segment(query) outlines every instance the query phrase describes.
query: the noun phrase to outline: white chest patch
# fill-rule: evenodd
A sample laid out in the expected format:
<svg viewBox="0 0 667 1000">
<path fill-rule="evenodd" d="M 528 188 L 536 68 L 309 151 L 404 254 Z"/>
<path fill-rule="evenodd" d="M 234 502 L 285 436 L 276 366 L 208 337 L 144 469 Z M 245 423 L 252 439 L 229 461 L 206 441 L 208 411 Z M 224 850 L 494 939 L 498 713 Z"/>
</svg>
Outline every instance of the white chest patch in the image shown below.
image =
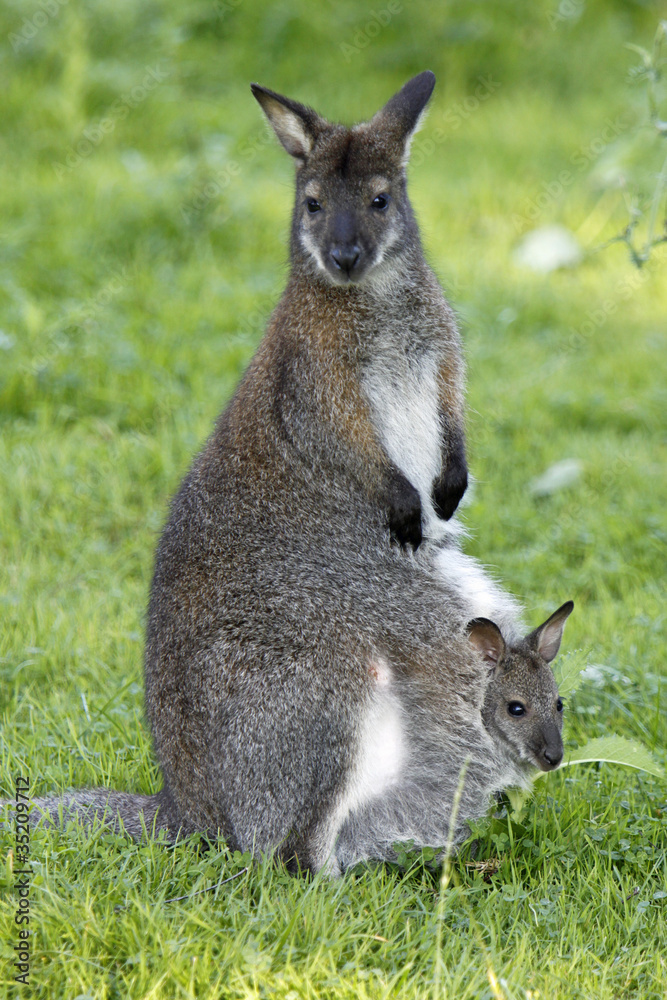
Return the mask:
<svg viewBox="0 0 667 1000">
<path fill-rule="evenodd" d="M 406 358 L 380 357 L 365 373 L 363 386 L 378 436 L 393 463 L 399 468 L 420 494 L 425 522 L 425 535 L 432 537 L 441 534 L 440 522 L 434 511 L 431 498 L 432 484 L 441 471 L 441 452 L 442 428 L 440 416 L 435 360 L 424 359 L 414 369 Z"/>
<path fill-rule="evenodd" d="M 498 587 L 475 559 L 452 547 L 447 547 L 435 553 L 434 564 L 442 580 L 458 592 L 468 605 L 468 614 L 470 618 L 485 617 L 492 619 L 503 596 Z"/>
<path fill-rule="evenodd" d="M 466 602 L 467 608 L 466 614 L 469 619 L 484 617 L 490 619 L 500 627 L 506 639 L 523 634 L 520 605 L 511 595 L 505 592 L 482 565 L 453 546 L 448 546 L 434 552 L 433 565 L 442 581 Z"/>
</svg>

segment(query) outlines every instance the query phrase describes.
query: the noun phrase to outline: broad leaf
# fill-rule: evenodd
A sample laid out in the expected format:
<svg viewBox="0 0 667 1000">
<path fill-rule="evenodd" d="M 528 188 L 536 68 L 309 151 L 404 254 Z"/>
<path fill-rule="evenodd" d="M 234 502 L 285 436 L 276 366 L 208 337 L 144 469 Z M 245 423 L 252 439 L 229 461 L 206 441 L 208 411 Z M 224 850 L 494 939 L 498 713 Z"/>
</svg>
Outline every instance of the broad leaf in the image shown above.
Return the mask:
<svg viewBox="0 0 667 1000">
<path fill-rule="evenodd" d="M 608 763 L 613 763 L 630 766 L 647 772 L 661 778 L 665 778 L 665 772 L 646 748 L 642 744 L 616 735 L 591 739 L 583 746 L 572 751 L 561 767 L 577 763 L 592 762 L 598 761 Z"/>
<path fill-rule="evenodd" d="M 560 695 L 564 697 L 573 693 L 579 688 L 583 680 L 582 676 L 582 672 L 586 669 L 586 665 L 581 665 L 575 656 L 567 656 L 559 658 L 553 670 Z"/>
<path fill-rule="evenodd" d="M 528 789 L 512 787 L 507 789 L 505 793 L 507 795 L 513 817 L 518 821 L 520 821 L 525 806 L 532 794 L 532 789 Z"/>
<path fill-rule="evenodd" d="M 559 769 L 574 764 L 590 762 L 614 763 L 633 767 L 664 779 L 666 776 L 664 770 L 647 749 L 641 744 L 617 735 L 591 739 L 583 746 L 572 750 L 567 759 L 561 764 Z M 513 816 L 517 821 L 521 820 L 525 806 L 532 793 L 532 789 L 511 788 L 506 790 Z M 551 773 L 539 771 L 533 776 L 533 786 L 540 779 Z"/>
</svg>

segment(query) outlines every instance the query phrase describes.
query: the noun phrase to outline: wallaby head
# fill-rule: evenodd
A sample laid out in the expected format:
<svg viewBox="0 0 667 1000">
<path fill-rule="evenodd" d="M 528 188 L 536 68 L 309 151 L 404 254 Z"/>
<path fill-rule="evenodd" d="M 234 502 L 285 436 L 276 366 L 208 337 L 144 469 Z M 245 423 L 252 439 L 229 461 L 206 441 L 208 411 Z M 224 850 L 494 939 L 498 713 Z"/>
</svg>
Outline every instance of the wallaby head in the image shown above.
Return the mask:
<svg viewBox="0 0 667 1000">
<path fill-rule="evenodd" d="M 553 674 L 549 665 L 558 653 L 565 622 L 573 609 L 573 602 L 568 601 L 548 618 L 544 623 L 519 642 L 511 646 L 507 645 L 495 623 L 481 617 L 468 624 L 469 639 L 482 655 L 490 670 L 490 678 L 486 693 L 482 714 L 486 730 L 508 742 L 519 758 L 547 771 L 557 768 L 563 758 L 562 729 L 562 704 Z"/>
<path fill-rule="evenodd" d="M 434 73 L 425 71 L 412 79 L 369 121 L 350 128 L 329 122 L 307 107 L 253 83 L 252 90 L 280 141 L 297 165 L 295 205 L 292 228 L 292 264 L 299 265 L 337 285 L 359 282 L 396 262 L 418 243 L 418 232 L 407 194 L 405 170 L 411 140 L 435 84 Z"/>
</svg>

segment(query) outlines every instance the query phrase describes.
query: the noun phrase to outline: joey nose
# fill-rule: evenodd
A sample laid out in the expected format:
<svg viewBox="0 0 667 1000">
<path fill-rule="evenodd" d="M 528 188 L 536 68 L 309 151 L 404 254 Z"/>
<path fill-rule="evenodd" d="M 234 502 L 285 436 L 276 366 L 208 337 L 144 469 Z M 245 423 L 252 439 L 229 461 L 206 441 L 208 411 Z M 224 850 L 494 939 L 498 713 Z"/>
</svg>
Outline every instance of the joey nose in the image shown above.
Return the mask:
<svg viewBox="0 0 667 1000">
<path fill-rule="evenodd" d="M 553 748 L 548 748 L 543 751 L 543 756 L 548 765 L 555 768 L 559 765 L 562 760 L 563 756 L 562 750 Z"/>
<path fill-rule="evenodd" d="M 336 267 L 348 274 L 354 269 L 358 262 L 360 257 L 361 251 L 360 247 L 356 245 L 348 246 L 336 247 L 329 253 Z"/>
</svg>

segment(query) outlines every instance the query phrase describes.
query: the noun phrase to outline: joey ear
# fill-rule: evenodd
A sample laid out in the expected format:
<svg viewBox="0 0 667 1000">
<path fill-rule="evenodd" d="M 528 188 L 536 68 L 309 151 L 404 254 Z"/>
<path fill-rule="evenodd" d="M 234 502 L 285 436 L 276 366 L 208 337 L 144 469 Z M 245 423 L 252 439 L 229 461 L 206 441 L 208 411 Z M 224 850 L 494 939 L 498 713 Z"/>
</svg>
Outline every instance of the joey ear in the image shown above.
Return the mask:
<svg viewBox="0 0 667 1000">
<path fill-rule="evenodd" d="M 310 152 L 324 121 L 314 110 L 287 98 L 257 84 L 253 83 L 251 89 L 282 145 L 291 156 L 303 163 Z"/>
<path fill-rule="evenodd" d="M 526 637 L 529 646 L 533 649 L 549 663 L 555 658 L 559 650 L 565 623 L 574 608 L 573 601 L 567 601 L 548 618 L 545 622 Z"/>
<path fill-rule="evenodd" d="M 435 86 L 435 76 L 431 71 L 427 70 L 409 80 L 372 119 L 370 124 L 390 136 L 392 140 L 400 146 L 402 165 L 407 163 L 411 141 L 414 134 L 418 130 L 423 113 Z"/>
<path fill-rule="evenodd" d="M 467 626 L 468 637 L 473 646 L 482 654 L 485 662 L 491 667 L 495 668 L 502 659 L 505 653 L 505 642 L 497 625 L 486 618 L 478 618 L 469 622 Z"/>
</svg>

